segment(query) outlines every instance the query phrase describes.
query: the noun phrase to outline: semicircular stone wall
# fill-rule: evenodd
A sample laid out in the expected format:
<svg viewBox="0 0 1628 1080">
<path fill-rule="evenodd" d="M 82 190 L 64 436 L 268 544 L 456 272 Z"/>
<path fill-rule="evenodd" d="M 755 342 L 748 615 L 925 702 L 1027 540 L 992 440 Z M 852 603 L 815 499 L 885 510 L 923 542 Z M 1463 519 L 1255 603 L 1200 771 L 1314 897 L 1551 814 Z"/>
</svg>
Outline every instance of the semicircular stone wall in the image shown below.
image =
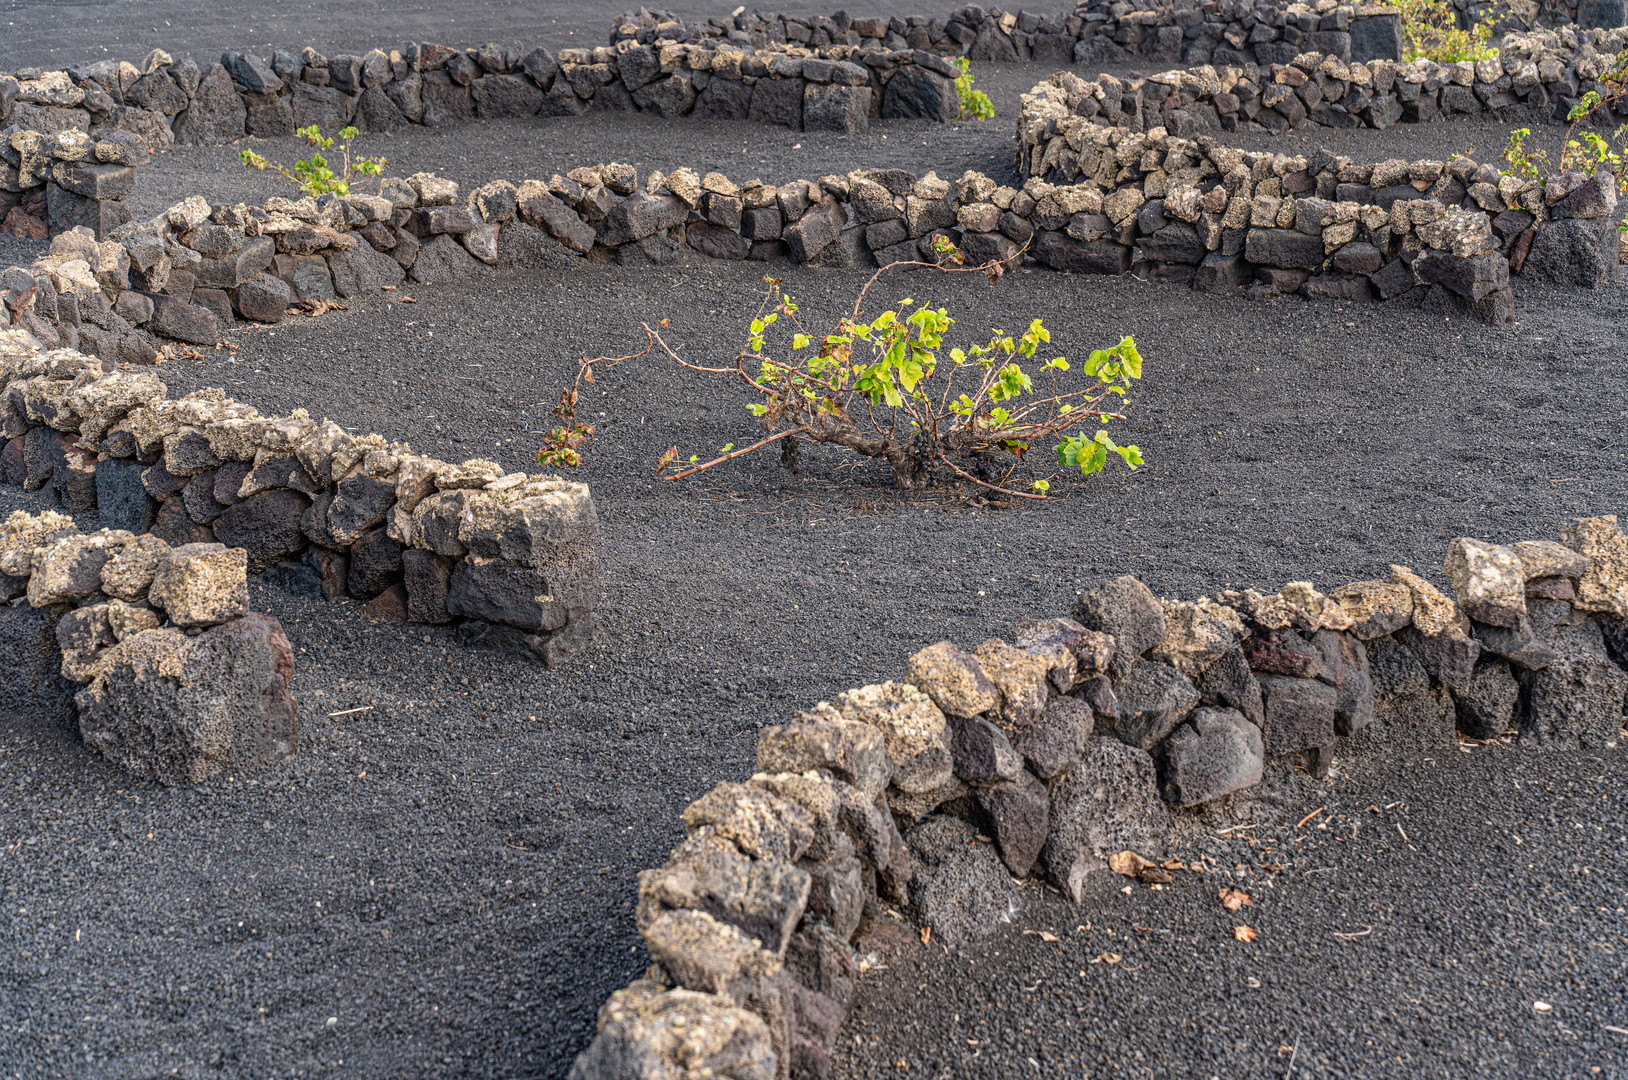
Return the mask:
<svg viewBox="0 0 1628 1080">
<path fill-rule="evenodd" d="M 1134 577 L 1106 580 L 1079 597 L 1071 616 L 1027 622 L 968 651 L 943 641 L 911 657 L 898 681 L 852 689 L 759 733 L 755 774 L 718 785 L 681 812 L 685 836 L 664 865 L 638 873 L 636 921 L 652 961 L 648 972 L 602 1005 L 596 1036 L 569 1074 L 575 1080 L 684 1076 L 823 1078 L 860 971 L 860 952 L 903 934 L 890 911 L 951 948 L 995 931 L 1020 905 L 1013 878 L 1044 880 L 1078 903 L 1089 875 L 1114 871 L 1163 882 L 1172 817 L 1230 805 L 1300 769 L 1325 777 L 1337 754 L 1409 756 L 1452 748 L 1458 738 L 1512 742 L 1503 754 L 1621 746 L 1628 678 L 1628 543 L 1613 516 L 1575 520 L 1557 541 L 1451 541 L 1443 568 L 1452 596 L 1406 567 L 1324 592 L 1302 581 L 1274 593 L 1226 592 L 1193 603 L 1158 599 Z"/>
</svg>

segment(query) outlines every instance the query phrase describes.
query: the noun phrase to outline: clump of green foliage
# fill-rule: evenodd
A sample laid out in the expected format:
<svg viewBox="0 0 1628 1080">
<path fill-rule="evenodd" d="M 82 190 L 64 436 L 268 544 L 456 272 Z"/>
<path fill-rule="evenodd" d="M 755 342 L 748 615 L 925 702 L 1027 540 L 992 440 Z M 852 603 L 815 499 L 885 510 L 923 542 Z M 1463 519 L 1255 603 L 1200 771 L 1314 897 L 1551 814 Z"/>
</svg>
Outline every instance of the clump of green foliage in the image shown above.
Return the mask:
<svg viewBox="0 0 1628 1080">
<path fill-rule="evenodd" d="M 323 153 L 336 146 L 336 140 L 322 135 L 317 124 L 296 130 L 296 134 L 317 150 L 309 159 L 297 161 L 290 167 L 269 160 L 251 150 L 240 150 L 240 159 L 245 166 L 261 171 L 272 169 L 298 185 L 303 194 L 314 197 L 326 194 L 344 195 L 351 194 L 353 184 L 363 177 L 381 177 L 388 164 L 387 158 L 352 157 L 351 141 L 358 135 L 358 128 L 349 125 L 340 131 L 338 138 L 342 153 L 339 171 L 335 171 Z"/>
<path fill-rule="evenodd" d="M 1546 151 L 1527 147 L 1532 130 L 1523 128 L 1512 131 L 1503 153 L 1506 174 L 1535 182 L 1545 188 L 1556 175 L 1577 172 L 1591 177 L 1603 172 L 1612 177 L 1619 196 L 1628 196 L 1628 124 L 1620 125 L 1606 137 L 1584 127 L 1591 117 L 1623 100 L 1628 79 L 1628 50 L 1615 57 L 1611 69 L 1598 80 L 1605 91 L 1589 90 L 1568 112 L 1569 125 L 1558 162 L 1552 161 Z M 1628 212 L 1618 227 L 1628 232 Z"/>
<path fill-rule="evenodd" d="M 1468 30 L 1458 27 L 1456 11 L 1448 0 L 1399 0 L 1394 5 L 1401 13 L 1405 60 L 1428 59 L 1438 63 L 1473 62 L 1496 58 L 1499 50 L 1488 45 L 1495 30 L 1491 21 L 1481 21 Z"/>
<path fill-rule="evenodd" d="M 729 366 L 706 367 L 684 360 L 646 323 L 646 349 L 631 356 L 581 361 L 578 380 L 592 382 L 593 365 L 642 357 L 659 348 L 682 367 L 744 384 L 756 399 L 747 406 L 766 436 L 740 449 L 729 443 L 708 460 L 670 448 L 656 465 L 666 480 L 678 480 L 777 443 L 808 442 L 839 446 L 889 465 L 897 489 L 930 487 L 943 473 L 1011 497 L 1046 498 L 1051 478 L 1035 479 L 1023 492 L 975 475 L 965 466 L 987 473 L 992 461 L 1009 475 L 1037 443 L 1054 439 L 1058 471 L 1088 476 L 1105 469 L 1112 454 L 1133 471 L 1144 462 L 1139 448 L 1112 440 L 1105 425 L 1124 416 L 1117 404 L 1142 373 L 1143 360 L 1132 337 L 1091 353 L 1077 372 L 1064 356 L 1036 362 L 1051 333 L 1039 318 L 1015 335 L 999 329 L 965 347 L 946 345 L 954 321 L 944 307 L 919 304 L 907 297 L 871 316 L 864 313 L 865 294 L 885 272 L 900 266 L 925 266 L 954 272 L 960 253 L 941 238 L 934 252 L 947 263 L 895 263 L 878 271 L 861 290 L 852 307 L 821 332 L 812 330 L 801 310 L 774 277 L 749 326 L 746 340 Z M 537 459 L 548 464 L 577 464 L 583 427 L 574 423 L 575 386 L 561 398 L 565 425 L 555 429 Z M 1001 276 L 1001 265 L 961 268 L 983 271 L 993 280 Z"/>
<path fill-rule="evenodd" d="M 991 100 L 985 92 L 974 89 L 969 59 L 960 56 L 955 62 L 961 74 L 955 79 L 955 88 L 958 96 L 960 108 L 959 120 L 986 120 L 993 117 L 994 112 Z"/>
</svg>

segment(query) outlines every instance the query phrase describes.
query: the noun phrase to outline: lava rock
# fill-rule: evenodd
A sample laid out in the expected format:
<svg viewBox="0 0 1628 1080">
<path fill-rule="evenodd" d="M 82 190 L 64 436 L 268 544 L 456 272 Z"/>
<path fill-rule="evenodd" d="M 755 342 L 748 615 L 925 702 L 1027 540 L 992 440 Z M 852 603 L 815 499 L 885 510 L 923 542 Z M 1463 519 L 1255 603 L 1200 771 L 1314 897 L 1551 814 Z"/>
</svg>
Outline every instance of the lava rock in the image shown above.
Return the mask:
<svg viewBox="0 0 1628 1080">
<path fill-rule="evenodd" d="M 1150 858 L 1164 854 L 1169 817 L 1158 791 L 1154 761 L 1146 752 L 1110 739 L 1092 739 L 1079 763 L 1052 786 L 1052 828 L 1041 856 L 1049 879 L 1077 904 L 1082 901 L 1087 874 L 1106 869 L 1109 856 L 1130 849 Z"/>
<path fill-rule="evenodd" d="M 1192 806 L 1211 801 L 1260 783 L 1264 768 L 1264 743 L 1260 730 L 1237 710 L 1201 708 L 1167 740 L 1160 758 L 1164 798 L 1177 806 Z"/>
<path fill-rule="evenodd" d="M 956 948 L 993 933 L 1001 923 L 1009 922 L 1019 909 L 1019 894 L 991 845 L 977 842 L 973 827 L 956 817 L 937 815 L 912 828 L 905 838 L 917 867 L 909 888 L 911 906 L 915 920 L 947 946 Z"/>
</svg>

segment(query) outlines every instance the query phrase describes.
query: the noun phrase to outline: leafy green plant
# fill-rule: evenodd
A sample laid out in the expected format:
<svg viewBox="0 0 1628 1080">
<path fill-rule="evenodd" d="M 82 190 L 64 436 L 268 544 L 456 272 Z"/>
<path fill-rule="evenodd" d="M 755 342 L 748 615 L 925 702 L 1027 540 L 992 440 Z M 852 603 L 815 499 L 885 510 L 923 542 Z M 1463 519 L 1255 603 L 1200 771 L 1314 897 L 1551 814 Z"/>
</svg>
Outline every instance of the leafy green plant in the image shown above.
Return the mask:
<svg viewBox="0 0 1628 1080">
<path fill-rule="evenodd" d="M 1401 13 L 1405 60 L 1429 59 L 1438 63 L 1472 62 L 1496 58 L 1499 51 L 1488 44 L 1494 32 L 1494 25 L 1489 21 L 1480 21 L 1467 31 L 1458 27 L 1456 11 L 1449 0 L 1399 0 L 1394 5 Z"/>
<path fill-rule="evenodd" d="M 1620 125 L 1606 137 L 1582 126 L 1603 109 L 1608 115 L 1612 107 L 1623 99 L 1628 85 L 1628 49 L 1616 57 L 1610 69 L 1598 80 L 1605 91 L 1590 90 L 1567 112 L 1569 124 L 1558 162 L 1553 162 L 1544 149 L 1527 147 L 1532 130 L 1523 127 L 1512 131 L 1502 155 L 1506 174 L 1535 182 L 1544 188 L 1559 174 L 1577 172 L 1591 177 L 1603 172 L 1612 177 L 1619 196 L 1628 196 L 1628 124 Z M 1618 228 L 1628 233 L 1628 211 Z"/>
<path fill-rule="evenodd" d="M 305 195 L 315 197 L 325 194 L 348 195 L 358 177 L 380 177 L 389 163 L 386 158 L 352 157 L 351 141 L 358 135 L 358 128 L 347 126 L 338 135 L 342 153 L 339 171 L 335 172 L 323 152 L 336 146 L 336 140 L 322 135 L 317 124 L 296 130 L 296 134 L 317 150 L 309 159 L 297 161 L 290 167 L 270 161 L 252 150 L 240 150 L 240 158 L 244 166 L 261 171 L 274 170 L 296 184 Z"/>
<path fill-rule="evenodd" d="M 959 120 L 986 120 L 992 118 L 994 114 L 992 102 L 985 92 L 974 89 L 969 59 L 960 56 L 955 63 L 961 74 L 955 80 L 955 88 L 958 96 L 960 108 Z"/>
<path fill-rule="evenodd" d="M 1123 415 L 1116 406 L 1142 372 L 1143 361 L 1132 337 L 1091 353 L 1077 373 L 1065 357 L 1036 361 L 1051 333 L 1038 317 L 1018 334 L 999 330 L 964 347 L 946 344 L 955 321 L 945 309 L 904 298 L 872 315 L 864 314 L 866 293 L 886 272 L 905 265 L 984 272 L 992 281 L 1002 275 L 1001 263 L 963 268 L 957 249 L 940 237 L 934 251 L 945 263 L 903 262 L 879 269 L 860 291 L 852 307 L 821 332 L 813 330 L 778 278 L 766 278 L 767 292 L 751 320 L 746 340 L 729 366 L 704 366 L 684 360 L 664 341 L 659 329 L 645 324 L 646 348 L 630 356 L 581 361 L 577 380 L 592 382 L 593 366 L 644 356 L 658 348 L 683 368 L 740 382 L 757 398 L 747 406 L 766 436 L 746 446 L 725 445 L 709 460 L 671 448 L 656 463 L 665 480 L 679 480 L 778 443 L 795 441 L 835 445 L 889 464 L 896 487 L 906 490 L 930 486 L 941 472 L 1011 497 L 1046 498 L 1051 479 L 1033 481 L 1028 491 L 1011 490 L 973 474 L 964 465 L 996 458 L 1010 473 L 1038 442 L 1054 439 L 1058 469 L 1089 476 L 1105 468 L 1111 454 L 1133 470 L 1144 462 L 1139 447 L 1115 443 L 1104 426 Z M 572 430 L 561 426 L 538 456 L 541 462 L 576 464 L 559 451 Z"/>
</svg>

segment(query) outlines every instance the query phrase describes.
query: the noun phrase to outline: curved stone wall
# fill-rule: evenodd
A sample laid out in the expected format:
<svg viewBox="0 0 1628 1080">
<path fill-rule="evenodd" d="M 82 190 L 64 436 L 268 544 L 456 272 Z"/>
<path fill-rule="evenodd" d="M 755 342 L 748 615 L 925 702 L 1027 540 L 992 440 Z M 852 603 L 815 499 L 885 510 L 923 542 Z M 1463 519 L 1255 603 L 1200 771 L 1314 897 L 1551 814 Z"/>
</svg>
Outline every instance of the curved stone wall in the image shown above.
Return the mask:
<svg viewBox="0 0 1628 1080">
<path fill-rule="evenodd" d="M 992 638 L 969 652 L 943 641 L 910 658 L 901 681 L 853 689 L 760 733 L 755 776 L 721 784 L 682 811 L 686 837 L 663 866 L 638 874 L 637 923 L 653 962 L 646 976 L 612 995 L 599 1012 L 597 1037 L 572 1068 L 572 1080 L 626 1080 L 648 1076 L 823 1077 L 865 953 L 901 933 L 884 909 L 906 913 L 922 935 L 952 947 L 992 931 L 1018 907 L 1012 878 L 1041 878 L 1078 902 L 1088 875 L 1110 871 L 1169 882 L 1164 860 L 1171 816 L 1236 799 L 1298 767 L 1324 777 L 1337 753 L 1401 755 L 1452 748 L 1458 738 L 1512 740 L 1517 753 L 1558 747 L 1611 748 L 1623 743 L 1628 681 L 1628 542 L 1611 516 L 1577 520 L 1554 540 L 1499 545 L 1462 537 L 1450 543 L 1444 566 L 1451 597 L 1406 567 L 1322 593 L 1303 581 L 1266 596 L 1248 589 L 1190 603 L 1158 599 L 1131 576 L 1104 582 L 1079 598 L 1071 617 L 1018 623 L 1013 642 Z"/>
<path fill-rule="evenodd" d="M 239 550 L 248 569 L 280 575 L 330 598 L 351 595 L 374 617 L 426 624 L 465 623 L 466 634 L 507 644 L 551 667 L 589 645 L 600 587 L 594 548 L 598 518 L 588 487 L 552 476 L 505 473 L 497 463 L 478 459 L 455 464 L 415 454 L 406 443 L 388 443 L 378 435 L 353 436 L 329 420 L 315 421 L 301 409 L 285 417 L 268 417 L 212 388 L 174 399 L 152 370 L 130 370 L 69 350 L 46 350 L 28 333 L 12 328 L 0 348 L 0 483 L 50 492 L 70 514 L 96 513 L 110 528 L 178 549 L 221 543 Z"/>
</svg>

